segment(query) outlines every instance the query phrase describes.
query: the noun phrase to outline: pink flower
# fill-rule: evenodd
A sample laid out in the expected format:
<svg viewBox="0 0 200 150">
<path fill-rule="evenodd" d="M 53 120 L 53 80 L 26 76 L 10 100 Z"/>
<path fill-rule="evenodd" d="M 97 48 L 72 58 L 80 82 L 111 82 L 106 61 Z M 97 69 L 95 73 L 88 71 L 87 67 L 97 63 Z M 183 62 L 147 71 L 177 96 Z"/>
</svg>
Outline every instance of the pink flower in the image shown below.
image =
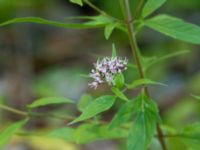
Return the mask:
<svg viewBox="0 0 200 150">
<path fill-rule="evenodd" d="M 113 81 L 114 76 L 122 72 L 127 69 L 128 60 L 125 58 L 126 59 L 122 59 L 118 57 L 106 57 L 101 60 L 97 60 L 97 61 L 94 65 L 95 68 L 90 71 L 92 72 L 88 75 L 95 80 L 91 83 L 89 83 L 89 86 L 92 88 L 96 89 L 101 83 L 106 82 L 110 85 L 112 85 L 114 84 Z"/>
</svg>

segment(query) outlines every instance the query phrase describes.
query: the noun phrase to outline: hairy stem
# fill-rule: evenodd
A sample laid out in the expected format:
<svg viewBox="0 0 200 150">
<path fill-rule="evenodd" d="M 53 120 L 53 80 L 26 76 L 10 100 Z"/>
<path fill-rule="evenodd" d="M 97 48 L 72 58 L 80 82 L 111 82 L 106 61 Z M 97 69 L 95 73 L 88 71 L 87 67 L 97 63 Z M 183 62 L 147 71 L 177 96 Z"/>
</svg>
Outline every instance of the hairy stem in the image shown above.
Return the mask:
<svg viewBox="0 0 200 150">
<path fill-rule="evenodd" d="M 140 76 L 140 78 L 144 78 L 145 77 L 145 73 L 144 73 L 140 58 L 140 53 L 137 43 L 136 38 L 134 32 L 134 27 L 132 21 L 132 17 L 129 5 L 129 0 L 123 0 L 123 10 L 125 15 L 127 30 L 128 28 L 128 34 L 130 42 L 131 48 L 136 65 Z M 160 124 L 157 124 L 157 128 L 158 138 L 162 147 L 163 150 L 165 150 L 167 149 L 165 143 L 162 131 L 159 125 Z M 147 86 L 146 88 L 145 86 L 145 91 L 147 95 L 149 95 L 148 92 Z"/>
</svg>

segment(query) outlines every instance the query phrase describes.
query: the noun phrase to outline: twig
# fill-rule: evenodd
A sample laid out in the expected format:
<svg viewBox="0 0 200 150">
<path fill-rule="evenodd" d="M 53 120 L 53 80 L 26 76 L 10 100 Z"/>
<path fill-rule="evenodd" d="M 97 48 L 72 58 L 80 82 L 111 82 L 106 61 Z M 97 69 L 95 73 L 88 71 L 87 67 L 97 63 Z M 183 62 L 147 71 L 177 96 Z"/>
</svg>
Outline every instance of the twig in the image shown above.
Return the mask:
<svg viewBox="0 0 200 150">
<path fill-rule="evenodd" d="M 99 13 L 108 17 L 120 23 L 125 23 L 123 21 L 112 16 L 108 14 L 104 11 L 100 9 L 88 0 L 84 0 L 84 2 L 92 8 Z"/>
<path fill-rule="evenodd" d="M 14 108 L 9 107 L 2 104 L 0 104 L 0 108 L 13 113 L 24 116 L 28 116 L 28 113 L 24 111 L 19 110 Z"/>
<path fill-rule="evenodd" d="M 8 106 L 1 104 L 0 103 L 0 108 L 7 111 L 23 116 L 32 117 L 49 117 L 65 120 L 72 120 L 76 118 L 72 116 L 67 115 L 69 116 L 63 116 L 55 114 L 46 114 L 42 113 L 30 112 L 22 111 Z"/>
</svg>

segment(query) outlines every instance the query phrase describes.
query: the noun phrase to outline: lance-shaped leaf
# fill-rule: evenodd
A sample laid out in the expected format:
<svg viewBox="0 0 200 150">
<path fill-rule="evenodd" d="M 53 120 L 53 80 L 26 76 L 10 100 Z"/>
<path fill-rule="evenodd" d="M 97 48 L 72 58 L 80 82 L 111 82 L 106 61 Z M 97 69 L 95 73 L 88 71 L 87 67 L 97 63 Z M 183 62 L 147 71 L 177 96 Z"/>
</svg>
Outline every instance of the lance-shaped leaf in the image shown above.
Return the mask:
<svg viewBox="0 0 200 150">
<path fill-rule="evenodd" d="M 107 25 L 106 26 L 104 30 L 104 35 L 106 40 L 107 38 L 107 41 L 110 37 L 110 36 L 115 28 L 120 24 L 114 22 L 112 23 L 111 23 Z"/>
<path fill-rule="evenodd" d="M 82 109 L 82 114 L 80 116 L 70 123 L 71 124 L 85 120 L 95 116 L 100 113 L 105 111 L 112 107 L 112 106 L 114 103 L 116 98 L 114 97 L 116 96 L 107 95 L 106 96 L 102 96 L 89 103 L 89 104 L 83 111 Z"/>
<path fill-rule="evenodd" d="M 108 129 L 108 126 L 106 125 L 92 124 L 92 123 L 90 124 L 83 124 L 79 126 L 76 128 L 70 128 L 66 127 L 58 129 L 56 129 L 45 135 L 43 136 L 47 137 L 56 138 L 60 138 L 69 141 L 81 144 L 87 143 L 97 140 L 99 140 L 114 139 L 123 138 L 127 137 L 128 133 L 129 132 L 125 129 L 120 128 L 116 128 L 112 130 Z"/>
<path fill-rule="evenodd" d="M 55 138 L 60 138 L 68 141 L 72 141 L 73 143 L 73 139 L 72 138 L 75 131 L 75 129 L 74 128 L 64 127 L 62 128 L 58 128 L 52 131 L 51 131 L 45 135 L 44 136 Z"/>
<path fill-rule="evenodd" d="M 77 106 L 78 108 L 81 112 L 88 106 L 91 101 L 92 103 L 93 97 L 92 96 L 88 94 L 83 94 L 85 95 L 82 95 L 79 101 Z"/>
<path fill-rule="evenodd" d="M 120 108 L 113 118 L 109 126 L 110 129 L 112 129 L 126 123 L 131 120 L 131 117 L 132 119 L 134 113 L 136 110 L 136 106 L 135 104 L 136 100 L 134 100 L 136 99 L 132 100 L 128 102 L 127 102 L 121 107 Z"/>
<path fill-rule="evenodd" d="M 197 100 L 200 100 L 200 96 L 194 95 L 191 96 Z"/>
<path fill-rule="evenodd" d="M 145 78 L 146 79 L 139 79 L 132 82 L 132 83 L 126 86 L 130 89 L 131 89 L 135 88 L 139 86 L 146 85 L 157 85 L 166 86 L 168 85 L 159 82 L 153 81 L 149 79 Z"/>
<path fill-rule="evenodd" d="M 140 108 L 137 113 L 132 126 L 130 130 L 127 143 L 128 149 L 129 150 L 146 150 L 148 146 L 151 142 L 152 138 L 153 138 L 156 127 L 156 122 L 157 124 L 159 116 L 158 114 L 158 110 L 156 104 L 151 100 L 147 97 L 143 95 L 142 94 L 140 99 L 137 99 L 138 102 L 139 100 Z"/>
<path fill-rule="evenodd" d="M 33 23 L 47 25 L 63 28 L 78 29 L 92 28 L 96 28 L 100 27 L 105 26 L 105 23 L 101 22 L 96 22 L 95 24 L 91 22 L 86 22 L 81 24 L 75 23 L 67 23 L 55 21 L 45 19 L 37 17 L 24 17 L 22 18 L 17 18 L 11 19 L 7 21 L 0 23 L 0 26 L 4 26 L 12 24 L 21 23 Z"/>
<path fill-rule="evenodd" d="M 160 7 L 167 1 L 165 0 L 147 0 L 147 1 L 142 11 L 142 17 L 145 17 L 149 15 L 159 8 Z"/>
<path fill-rule="evenodd" d="M 196 44 L 200 44 L 200 27 L 196 25 L 189 23 L 186 22 L 181 19 L 167 15 L 159 15 L 157 16 L 152 18 L 145 21 L 144 20 L 144 25 L 153 29 L 157 31 L 173 38 L 176 39 L 191 43 Z"/>
<path fill-rule="evenodd" d="M 117 88 L 113 87 L 112 90 L 113 93 L 118 97 L 123 100 L 128 101 L 130 101 L 128 99 L 124 94 L 124 93 Z"/>
<path fill-rule="evenodd" d="M 83 4 L 82 0 L 70 0 L 70 2 L 77 4 L 81 6 L 83 6 Z"/>
<path fill-rule="evenodd" d="M 24 120 L 23 120 L 13 123 L 5 129 L 4 130 L 0 132 L 0 148 L 2 148 L 11 138 L 17 131 L 19 129 L 27 122 L 27 119 L 26 119 Z"/>
<path fill-rule="evenodd" d="M 178 138 L 186 145 L 188 149 L 195 150 L 200 149 L 200 122 L 195 122 L 197 123 L 190 124 L 183 128 L 182 131 L 180 131 L 177 135 Z"/>
<path fill-rule="evenodd" d="M 179 51 L 176 51 L 172 53 L 168 54 L 166 54 L 163 56 L 156 56 L 148 58 L 144 57 L 142 57 L 143 61 L 144 70 L 147 70 L 156 64 L 162 61 L 175 57 L 185 54 L 189 53 L 191 51 L 187 50 L 183 50 Z"/>
<path fill-rule="evenodd" d="M 61 104 L 73 103 L 73 101 L 67 98 L 59 97 L 50 97 L 46 98 L 43 98 L 36 100 L 32 103 L 28 105 L 27 106 L 27 107 L 32 109 L 33 108 L 44 106 L 48 105 Z"/>
</svg>

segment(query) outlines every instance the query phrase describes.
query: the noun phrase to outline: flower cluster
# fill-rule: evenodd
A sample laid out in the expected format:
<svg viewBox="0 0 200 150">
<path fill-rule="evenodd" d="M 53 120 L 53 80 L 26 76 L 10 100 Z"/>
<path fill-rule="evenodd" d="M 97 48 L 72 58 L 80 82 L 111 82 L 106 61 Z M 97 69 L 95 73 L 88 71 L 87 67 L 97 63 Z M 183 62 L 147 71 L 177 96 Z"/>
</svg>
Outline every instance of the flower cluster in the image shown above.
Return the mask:
<svg viewBox="0 0 200 150">
<path fill-rule="evenodd" d="M 122 59 L 118 57 L 106 57 L 101 60 L 97 60 L 97 61 L 94 65 L 95 69 L 92 69 L 91 73 L 88 75 L 95 80 L 89 84 L 90 87 L 96 89 L 98 85 L 102 84 L 102 83 L 106 82 L 110 85 L 114 85 L 114 79 L 115 75 L 116 75 L 127 69 L 127 65 L 128 61 L 125 57 L 125 59 Z"/>
</svg>

